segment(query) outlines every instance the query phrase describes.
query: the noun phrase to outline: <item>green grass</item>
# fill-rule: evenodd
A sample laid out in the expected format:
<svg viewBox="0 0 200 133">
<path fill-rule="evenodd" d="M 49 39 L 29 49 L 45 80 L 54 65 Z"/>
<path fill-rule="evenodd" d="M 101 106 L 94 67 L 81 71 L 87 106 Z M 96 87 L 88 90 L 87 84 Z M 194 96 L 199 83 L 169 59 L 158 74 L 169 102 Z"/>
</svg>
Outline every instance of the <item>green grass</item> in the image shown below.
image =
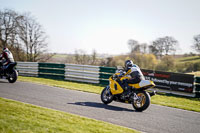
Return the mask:
<svg viewBox="0 0 200 133">
<path fill-rule="evenodd" d="M 184 57 L 178 58 L 176 59 L 178 63 L 183 63 L 192 62 L 193 63 L 200 62 L 200 56 L 187 56 L 189 57 Z"/>
<path fill-rule="evenodd" d="M 166 106 L 183 109 L 186 110 L 200 112 L 200 98 L 191 98 L 176 96 L 161 95 L 157 95 L 152 97 L 151 101 L 153 104 L 157 104 L 161 105 Z M 93 93 L 100 94 L 103 88 L 103 87 L 95 85 L 82 83 L 71 82 L 65 81 L 61 81 L 50 79 L 41 78 L 29 77 L 25 77 L 19 76 L 19 80 L 21 81 L 25 81 L 42 84 L 64 88 L 69 89 L 78 90 Z"/>
<path fill-rule="evenodd" d="M 81 90 L 79 91 L 89 92 L 93 93 L 100 94 L 101 90 L 102 92 L 103 87 L 101 86 L 94 85 L 85 83 L 69 82 L 70 81 L 56 80 L 43 78 L 29 77 L 25 77 L 19 76 L 18 79 L 19 81 L 23 81 L 37 83 L 51 86 L 63 88 L 75 90 Z"/>
<path fill-rule="evenodd" d="M 139 132 L 134 130 L 119 126 L 105 122 L 100 121 L 79 116 L 63 112 L 49 109 L 19 102 L 2 98 L 0 98 L 0 132 L 3 133 L 44 133 L 48 132 L 53 133 L 132 133 Z"/>
<path fill-rule="evenodd" d="M 156 95 L 151 98 L 151 103 L 155 104 L 159 104 L 160 105 L 172 107 L 182 109 L 191 111 L 200 112 L 200 99 L 198 98 L 189 98 L 177 96 L 171 95 L 172 96 L 168 95 Z"/>
</svg>

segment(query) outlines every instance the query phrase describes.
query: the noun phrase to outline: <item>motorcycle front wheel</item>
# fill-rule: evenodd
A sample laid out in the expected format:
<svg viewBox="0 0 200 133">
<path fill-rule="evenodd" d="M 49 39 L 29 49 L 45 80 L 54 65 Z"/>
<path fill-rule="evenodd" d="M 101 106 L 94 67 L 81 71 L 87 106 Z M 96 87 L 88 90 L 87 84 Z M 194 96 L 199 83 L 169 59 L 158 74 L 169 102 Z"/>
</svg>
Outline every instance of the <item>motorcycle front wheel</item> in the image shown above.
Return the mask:
<svg viewBox="0 0 200 133">
<path fill-rule="evenodd" d="M 17 71 L 13 69 L 10 73 L 9 71 L 8 79 L 9 83 L 13 83 L 16 82 L 18 75 Z"/>
<path fill-rule="evenodd" d="M 139 92 L 135 92 L 133 96 L 133 99 L 132 104 L 133 108 L 137 111 L 140 111 L 141 112 L 145 110 L 149 107 L 150 103 L 150 96 L 148 92 L 144 91 L 137 91 Z"/>
<path fill-rule="evenodd" d="M 102 91 L 101 96 L 101 100 L 104 104 L 108 104 L 112 102 L 113 100 L 113 96 L 110 90 L 109 86 L 105 87 Z"/>
</svg>

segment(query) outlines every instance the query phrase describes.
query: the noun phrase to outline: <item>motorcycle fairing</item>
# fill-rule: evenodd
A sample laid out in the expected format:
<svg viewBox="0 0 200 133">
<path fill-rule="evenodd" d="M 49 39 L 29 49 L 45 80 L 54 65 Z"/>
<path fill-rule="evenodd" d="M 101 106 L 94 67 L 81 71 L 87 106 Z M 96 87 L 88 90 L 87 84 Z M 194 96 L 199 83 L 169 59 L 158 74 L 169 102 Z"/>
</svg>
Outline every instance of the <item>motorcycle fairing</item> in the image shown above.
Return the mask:
<svg viewBox="0 0 200 133">
<path fill-rule="evenodd" d="M 110 84 L 110 89 L 112 94 L 114 95 L 123 93 L 124 90 L 123 89 L 119 83 L 111 78 L 109 78 Z M 136 89 L 140 89 L 146 87 L 151 88 L 155 86 L 154 82 L 150 80 L 143 80 L 138 83 L 134 84 L 127 84 L 130 86 Z M 130 77 L 123 77 L 119 80 L 127 79 Z"/>
<path fill-rule="evenodd" d="M 120 84 L 116 81 L 110 78 L 109 81 L 110 79 L 110 89 L 112 94 L 114 95 L 123 93 L 124 90 L 123 89 Z"/>
<path fill-rule="evenodd" d="M 141 80 L 139 83 L 135 84 L 127 84 L 130 86 L 137 89 L 143 88 L 148 86 L 152 86 L 148 88 L 151 88 L 155 86 L 155 85 L 153 81 L 149 80 Z"/>
</svg>

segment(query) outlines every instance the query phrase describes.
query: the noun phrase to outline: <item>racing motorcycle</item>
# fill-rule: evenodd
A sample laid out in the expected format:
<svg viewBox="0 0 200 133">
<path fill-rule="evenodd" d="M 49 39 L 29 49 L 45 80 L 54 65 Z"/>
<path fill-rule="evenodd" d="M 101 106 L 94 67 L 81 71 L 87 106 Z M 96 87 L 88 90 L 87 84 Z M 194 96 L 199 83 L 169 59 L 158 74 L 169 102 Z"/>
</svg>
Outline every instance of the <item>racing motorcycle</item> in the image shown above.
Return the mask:
<svg viewBox="0 0 200 133">
<path fill-rule="evenodd" d="M 134 109 L 141 112 L 145 110 L 149 107 L 150 103 L 150 96 L 156 95 L 155 94 L 156 92 L 154 91 L 150 92 L 150 93 L 145 90 L 155 87 L 155 85 L 153 81 L 149 80 L 142 80 L 138 83 L 134 84 L 128 84 L 129 89 L 128 94 L 124 93 L 124 89 L 122 88 L 122 84 L 124 79 L 129 79 L 129 78 L 126 73 L 122 70 L 119 70 L 113 75 L 109 78 L 109 85 L 104 88 L 101 93 L 101 99 L 104 104 L 108 104 L 112 102 L 113 100 L 125 103 L 131 103 Z M 119 76 L 122 75 L 124 76 Z"/>
<path fill-rule="evenodd" d="M 16 82 L 16 81 L 18 77 L 18 73 L 16 69 L 15 70 L 15 66 L 18 64 L 15 62 L 11 62 L 13 63 L 10 63 L 5 67 L 4 68 L 2 62 L 0 65 L 0 78 L 2 79 L 6 79 L 10 82 L 8 83 L 12 83 Z"/>
</svg>

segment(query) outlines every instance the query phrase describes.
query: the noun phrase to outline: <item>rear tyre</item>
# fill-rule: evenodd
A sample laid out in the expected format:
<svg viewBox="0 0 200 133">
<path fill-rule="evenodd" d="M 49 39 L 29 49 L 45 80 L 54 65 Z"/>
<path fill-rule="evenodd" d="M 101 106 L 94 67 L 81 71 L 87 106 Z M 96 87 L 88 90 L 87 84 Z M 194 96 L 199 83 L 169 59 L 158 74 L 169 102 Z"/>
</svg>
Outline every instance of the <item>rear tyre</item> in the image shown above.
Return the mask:
<svg viewBox="0 0 200 133">
<path fill-rule="evenodd" d="M 138 91 L 138 93 L 137 91 L 133 97 L 133 100 L 132 105 L 135 110 L 141 112 L 145 110 L 149 107 L 150 103 L 150 96 L 148 92 L 144 91 Z"/>
<path fill-rule="evenodd" d="M 13 69 L 9 74 L 8 79 L 9 83 L 13 83 L 16 82 L 18 75 L 17 71 Z"/>
<path fill-rule="evenodd" d="M 113 96 L 110 90 L 109 86 L 108 86 L 104 88 L 101 94 L 101 100 L 104 104 L 108 104 L 112 102 L 113 100 Z"/>
</svg>

